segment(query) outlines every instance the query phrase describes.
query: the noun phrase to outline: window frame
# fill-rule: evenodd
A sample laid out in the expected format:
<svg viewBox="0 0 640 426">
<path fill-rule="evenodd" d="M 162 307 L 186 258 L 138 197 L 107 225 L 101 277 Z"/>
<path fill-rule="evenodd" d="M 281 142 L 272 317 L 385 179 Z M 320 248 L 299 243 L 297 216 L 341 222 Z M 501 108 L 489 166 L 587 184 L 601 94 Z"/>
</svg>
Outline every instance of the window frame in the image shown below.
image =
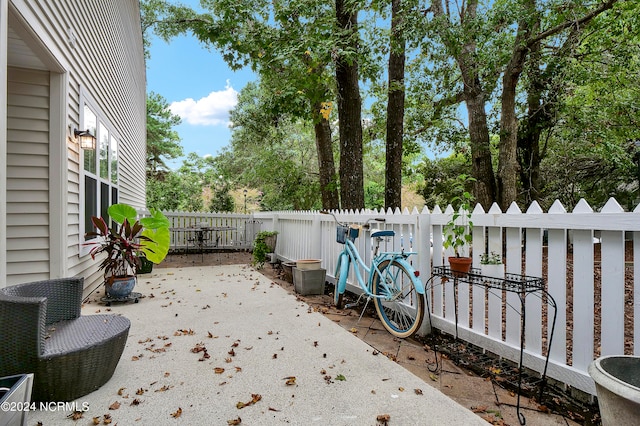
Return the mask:
<svg viewBox="0 0 640 426">
<path fill-rule="evenodd" d="M 96 139 L 96 148 L 92 151 L 86 151 L 79 148 L 79 219 L 80 243 L 79 256 L 84 257 L 90 253 L 92 246 L 86 244 L 91 240 L 84 239 L 89 225 L 87 215 L 87 179 L 94 179 L 95 191 L 92 198 L 95 203 L 91 212 L 103 217 L 109 205 L 118 201 L 120 194 L 120 167 L 119 156 L 121 148 L 121 139 L 115 128 L 94 101 L 85 93 L 81 90 L 79 109 L 79 128 L 83 130 L 87 129 L 85 113 L 85 107 L 96 117 L 95 135 Z M 101 177 L 101 171 L 100 167 L 103 162 L 100 157 L 102 133 L 105 129 L 108 135 L 107 158 L 105 162 L 107 166 L 106 178 Z M 89 152 L 93 152 L 93 161 L 95 165 L 95 173 L 85 169 L 85 157 Z M 116 162 L 112 162 L 112 156 L 115 151 Z M 106 204 L 103 196 L 106 191 Z M 116 182 L 111 181 L 115 178 Z M 113 170 L 114 165 L 116 170 Z"/>
</svg>

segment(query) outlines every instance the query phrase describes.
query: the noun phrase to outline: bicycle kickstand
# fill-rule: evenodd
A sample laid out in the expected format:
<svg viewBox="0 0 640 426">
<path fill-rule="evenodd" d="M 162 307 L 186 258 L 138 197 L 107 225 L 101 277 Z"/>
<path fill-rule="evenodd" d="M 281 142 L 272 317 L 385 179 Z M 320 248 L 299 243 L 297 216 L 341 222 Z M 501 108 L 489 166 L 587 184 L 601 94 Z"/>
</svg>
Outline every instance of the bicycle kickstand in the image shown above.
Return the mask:
<svg viewBox="0 0 640 426">
<path fill-rule="evenodd" d="M 345 305 L 345 308 L 350 308 L 359 305 L 361 298 L 367 294 L 365 293 L 361 293 L 355 303 Z M 357 323 L 359 323 L 365 312 L 369 302 L 371 299 L 371 297 L 367 295 L 367 299 L 364 307 L 362 310 L 358 320 Z"/>
</svg>

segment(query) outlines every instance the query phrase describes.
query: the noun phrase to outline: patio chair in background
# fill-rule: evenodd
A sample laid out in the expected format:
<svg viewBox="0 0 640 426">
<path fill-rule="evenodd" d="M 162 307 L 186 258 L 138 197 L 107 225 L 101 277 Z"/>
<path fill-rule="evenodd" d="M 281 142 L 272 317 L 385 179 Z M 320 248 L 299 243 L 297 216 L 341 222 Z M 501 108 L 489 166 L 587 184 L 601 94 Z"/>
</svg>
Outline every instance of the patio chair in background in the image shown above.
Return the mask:
<svg viewBox="0 0 640 426">
<path fill-rule="evenodd" d="M 52 402 L 71 401 L 98 389 L 112 377 L 125 346 L 131 322 L 123 316 L 101 314 L 80 316 L 84 278 L 72 278 L 54 279 L 0 288 L 0 377 L 18 374 L 34 373 L 32 402 Z"/>
</svg>

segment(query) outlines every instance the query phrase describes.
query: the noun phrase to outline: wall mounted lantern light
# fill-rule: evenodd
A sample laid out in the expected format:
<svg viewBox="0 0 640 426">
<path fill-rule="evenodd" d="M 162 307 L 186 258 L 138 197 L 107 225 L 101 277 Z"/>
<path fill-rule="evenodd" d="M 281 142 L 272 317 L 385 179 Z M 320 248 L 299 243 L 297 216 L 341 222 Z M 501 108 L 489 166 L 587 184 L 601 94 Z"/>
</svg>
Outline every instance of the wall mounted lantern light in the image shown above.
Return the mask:
<svg viewBox="0 0 640 426">
<path fill-rule="evenodd" d="M 81 149 L 88 150 L 96 150 L 96 137 L 87 130 L 81 131 L 83 130 L 74 129 L 74 135 L 78 141 Z"/>
</svg>

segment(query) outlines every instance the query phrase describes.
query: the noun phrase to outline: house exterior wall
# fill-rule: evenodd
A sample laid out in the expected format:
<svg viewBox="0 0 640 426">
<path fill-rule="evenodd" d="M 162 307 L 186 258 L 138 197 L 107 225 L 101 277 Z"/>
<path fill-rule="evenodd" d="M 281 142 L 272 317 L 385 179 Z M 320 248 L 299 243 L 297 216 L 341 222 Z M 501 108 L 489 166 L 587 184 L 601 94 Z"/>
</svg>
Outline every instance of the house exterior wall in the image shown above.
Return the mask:
<svg viewBox="0 0 640 426">
<path fill-rule="evenodd" d="M 26 201 L 27 194 L 12 194 L 12 198 L 0 197 L 0 240 L 6 232 L 13 248 L 2 250 L 4 241 L 0 241 L 0 279 L 0 286 L 29 281 L 34 277 L 85 276 L 88 286 L 99 281 L 96 262 L 91 259 L 83 245 L 84 225 L 84 153 L 79 147 L 73 134 L 73 129 L 82 128 L 84 102 L 90 102 L 99 119 L 118 140 L 118 200 L 140 208 L 145 207 L 146 91 L 145 67 L 138 0 L 0 0 L 0 43 L 0 51 L 9 51 L 7 64 L 2 67 L 3 77 L 10 66 L 10 74 L 20 75 L 12 60 L 34 67 L 25 76 L 37 75 L 41 80 L 48 80 L 48 127 L 42 131 L 44 142 L 28 157 L 16 151 L 3 155 L 3 149 L 19 150 L 27 148 L 21 135 L 8 143 L 0 140 L 0 163 L 9 162 L 7 170 L 19 176 L 21 162 L 37 171 L 39 185 L 47 186 L 48 200 Z M 12 126 L 25 122 L 30 128 L 33 123 L 29 110 L 19 109 L 9 117 Z M 0 192 L 4 193 L 17 182 L 14 177 L 4 184 L 0 173 Z M 10 98 L 20 85 L 18 81 L 8 79 Z M 6 101 L 0 104 L 0 114 L 5 120 L 9 114 Z M 38 262 L 27 260 L 22 254 L 33 253 L 37 247 Z M 40 227 L 34 236 L 19 221 L 28 222 L 29 227 Z M 19 253 L 14 247 L 25 247 L 25 252 Z M 44 74 L 33 73 L 39 67 Z M 9 23 L 2 25 L 4 15 Z M 31 88 L 42 87 L 40 83 Z M 23 50 L 10 50 L 17 47 Z"/>
<path fill-rule="evenodd" d="M 0 286 L 4 286 L 2 277 L 6 277 L 6 232 L 1 232 L 6 230 L 6 203 L 1 201 L 6 192 L 6 160 L 7 152 L 6 148 L 7 120 L 6 114 L 7 96 L 7 49 L 6 49 L 8 38 L 8 0 L 0 0 Z"/>
<path fill-rule="evenodd" d="M 7 285 L 49 278 L 49 255 L 50 251 L 49 226 L 49 72 L 16 68 L 8 68 L 7 136 L 7 188 L 6 192 L 7 212 Z"/>
</svg>

